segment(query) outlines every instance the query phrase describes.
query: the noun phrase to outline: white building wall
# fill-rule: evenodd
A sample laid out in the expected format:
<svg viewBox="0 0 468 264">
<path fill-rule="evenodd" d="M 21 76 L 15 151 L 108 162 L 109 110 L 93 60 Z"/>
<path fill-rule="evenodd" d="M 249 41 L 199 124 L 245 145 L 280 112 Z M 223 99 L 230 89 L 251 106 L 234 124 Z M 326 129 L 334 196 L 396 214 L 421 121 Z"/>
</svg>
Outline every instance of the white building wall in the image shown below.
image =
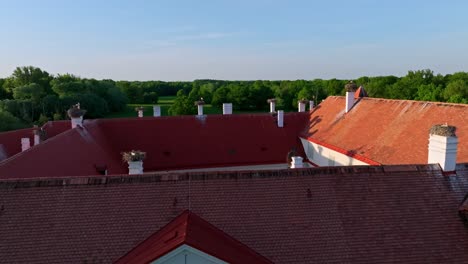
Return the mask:
<svg viewBox="0 0 468 264">
<path fill-rule="evenodd" d="M 301 140 L 303 147 L 308 159 L 315 164 L 319 166 L 339 166 L 360 165 L 370 165 L 364 162 L 348 156 L 344 154 L 312 142 L 305 139 L 301 138 Z"/>
<path fill-rule="evenodd" d="M 153 264 L 226 264 L 228 263 L 219 259 L 187 245 L 183 245 L 170 252 L 156 260 L 151 263 Z"/>
</svg>

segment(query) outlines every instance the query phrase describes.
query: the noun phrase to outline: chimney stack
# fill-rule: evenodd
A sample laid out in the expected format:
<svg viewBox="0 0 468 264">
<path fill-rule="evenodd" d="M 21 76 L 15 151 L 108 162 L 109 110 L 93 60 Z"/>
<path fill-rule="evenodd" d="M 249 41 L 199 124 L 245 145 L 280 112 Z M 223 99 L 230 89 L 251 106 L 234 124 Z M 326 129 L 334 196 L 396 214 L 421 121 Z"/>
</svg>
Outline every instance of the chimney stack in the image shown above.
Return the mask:
<svg viewBox="0 0 468 264">
<path fill-rule="evenodd" d="M 291 163 L 291 167 L 289 168 L 301 168 L 305 167 L 303 165 L 303 158 L 299 156 L 294 156 L 290 158 L 292 159 Z"/>
<path fill-rule="evenodd" d="M 268 99 L 267 101 L 270 105 L 270 113 L 274 113 L 275 112 L 276 100 L 277 99 L 271 98 L 273 99 Z"/>
<path fill-rule="evenodd" d="M 161 115 L 161 107 L 158 105 L 154 105 L 153 108 L 153 116 L 156 117 L 160 117 Z"/>
<path fill-rule="evenodd" d="M 44 131 L 36 125 L 34 125 L 33 128 L 34 142 L 34 146 L 38 145 L 39 144 L 41 139 L 41 135 Z"/>
<path fill-rule="evenodd" d="M 72 129 L 78 126 L 82 126 L 83 121 L 83 117 L 86 112 L 86 110 L 84 110 L 80 109 L 80 103 L 78 103 L 76 104 L 71 106 L 71 107 L 67 112 L 68 115 L 71 120 L 71 123 Z"/>
<path fill-rule="evenodd" d="M 196 100 L 195 105 L 197 105 L 198 111 L 198 116 L 203 116 L 203 106 L 205 103 L 203 99 L 204 98 L 199 98 L 201 99 L 197 101 Z"/>
<path fill-rule="evenodd" d="M 223 115 L 231 115 L 232 113 L 232 103 L 223 103 Z"/>
<path fill-rule="evenodd" d="M 144 115 L 144 107 L 142 106 L 138 106 L 140 107 L 136 107 L 135 110 L 137 113 L 139 118 L 142 118 Z"/>
<path fill-rule="evenodd" d="M 30 148 L 30 139 L 28 138 L 21 138 L 21 147 L 22 151 L 24 151 Z"/>
<path fill-rule="evenodd" d="M 137 174 L 143 174 L 143 160 L 146 156 L 146 152 L 144 152 L 137 150 L 131 150 L 133 151 L 125 152 L 121 152 L 123 160 L 127 162 L 128 164 L 129 173 L 130 175 Z"/>
<path fill-rule="evenodd" d="M 355 101 L 354 95 L 358 87 L 357 86 L 353 81 L 349 81 L 345 86 L 346 92 L 346 105 L 345 112 L 348 113 L 354 105 Z"/>
<path fill-rule="evenodd" d="M 277 123 L 278 127 L 284 127 L 284 111 L 282 110 L 278 110 L 277 113 Z"/>
<path fill-rule="evenodd" d="M 309 110 L 312 111 L 314 107 L 314 102 L 315 101 L 311 100 L 309 102 Z"/>
<path fill-rule="evenodd" d="M 307 100 L 303 99 L 302 99 L 298 101 L 298 112 L 305 112 L 305 111 Z"/>
<path fill-rule="evenodd" d="M 428 151 L 428 163 L 439 163 L 443 171 L 454 171 L 456 166 L 456 159 L 458 139 L 455 133 L 457 127 L 446 125 L 434 125 L 430 130 L 429 142 Z"/>
</svg>

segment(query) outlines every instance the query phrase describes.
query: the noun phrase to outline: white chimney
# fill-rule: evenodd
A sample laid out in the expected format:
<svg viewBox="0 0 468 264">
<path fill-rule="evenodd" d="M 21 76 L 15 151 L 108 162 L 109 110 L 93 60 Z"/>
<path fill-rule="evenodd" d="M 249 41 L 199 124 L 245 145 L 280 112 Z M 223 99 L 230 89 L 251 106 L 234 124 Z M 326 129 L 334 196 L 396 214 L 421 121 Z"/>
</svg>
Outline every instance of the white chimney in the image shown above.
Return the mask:
<svg viewBox="0 0 468 264">
<path fill-rule="evenodd" d="M 284 111 L 282 110 L 278 110 L 277 113 L 277 123 L 278 127 L 284 127 Z"/>
<path fill-rule="evenodd" d="M 433 126 L 430 130 L 429 142 L 428 151 L 428 163 L 439 163 L 443 171 L 454 171 L 456 166 L 456 160 L 458 139 L 455 133 L 456 128 L 454 126 L 450 126 L 446 125 L 437 125 Z"/>
<path fill-rule="evenodd" d="M 353 81 L 350 81 L 349 83 L 345 85 L 346 93 L 346 103 L 345 112 L 348 113 L 354 105 L 355 101 L 354 94 L 358 87 L 357 86 Z"/>
<path fill-rule="evenodd" d="M 22 151 L 24 151 L 30 148 L 30 139 L 28 138 L 21 138 L 21 147 Z"/>
<path fill-rule="evenodd" d="M 143 117 L 143 110 L 138 110 L 138 117 L 141 118 Z"/>
<path fill-rule="evenodd" d="M 273 99 L 268 99 L 267 101 L 270 105 L 270 113 L 274 113 L 275 112 L 276 100 L 277 99 L 271 98 Z"/>
<path fill-rule="evenodd" d="M 223 115 L 228 115 L 232 114 L 232 103 L 223 103 Z"/>
<path fill-rule="evenodd" d="M 307 101 L 304 99 L 300 100 L 298 102 L 298 112 L 305 112 L 306 104 Z"/>
<path fill-rule="evenodd" d="M 205 103 L 203 99 L 204 98 L 200 98 L 200 100 L 195 102 L 195 105 L 197 105 L 198 115 L 199 116 L 203 116 L 203 106 Z"/>
<path fill-rule="evenodd" d="M 309 102 L 309 110 L 312 111 L 314 107 L 314 102 L 315 101 L 311 100 Z"/>
<path fill-rule="evenodd" d="M 71 120 L 71 123 L 72 129 L 77 127 L 78 126 L 82 126 L 83 122 L 83 117 L 86 112 L 86 110 L 84 110 L 80 109 L 80 103 L 75 104 L 77 105 L 72 105 L 70 109 L 67 112 L 68 115 Z"/>
<path fill-rule="evenodd" d="M 129 161 L 128 164 L 129 173 L 130 175 L 137 174 L 143 174 L 143 161 Z"/>
<path fill-rule="evenodd" d="M 154 105 L 153 108 L 153 116 L 156 117 L 160 117 L 161 115 L 161 107 L 158 105 Z"/>
<path fill-rule="evenodd" d="M 303 158 L 299 156 L 294 156 L 290 158 L 292 159 L 291 163 L 291 168 L 301 168 L 305 167 L 303 165 Z"/>
<path fill-rule="evenodd" d="M 40 135 L 36 134 L 34 134 L 34 146 L 38 145 L 40 142 Z"/>
<path fill-rule="evenodd" d="M 79 116 L 81 117 L 72 117 L 71 119 L 72 129 L 78 126 L 82 126 L 83 120 L 83 116 Z"/>
</svg>

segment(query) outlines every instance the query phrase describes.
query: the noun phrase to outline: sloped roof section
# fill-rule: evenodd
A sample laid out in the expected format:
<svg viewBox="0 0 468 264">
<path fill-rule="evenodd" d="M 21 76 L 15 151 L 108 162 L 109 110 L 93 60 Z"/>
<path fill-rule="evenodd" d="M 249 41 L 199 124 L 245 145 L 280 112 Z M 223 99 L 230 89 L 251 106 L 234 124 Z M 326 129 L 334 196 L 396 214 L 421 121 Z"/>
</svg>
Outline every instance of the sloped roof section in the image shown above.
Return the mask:
<svg viewBox="0 0 468 264">
<path fill-rule="evenodd" d="M 175 174 L 134 176 L 130 175 L 47 179 L 0 180 L 0 249 L 3 263 L 110 263 L 119 259 L 188 209 L 231 237 L 275 263 L 422 263 L 463 263 L 468 257 L 468 231 L 458 215 L 460 204 L 468 190 L 468 164 L 459 164 L 455 175 L 444 176 L 439 166 L 433 165 L 416 166 L 412 165 L 332 167 L 271 171 Z"/>
<path fill-rule="evenodd" d="M 457 134 L 459 141 L 457 159 L 457 163 L 468 162 L 468 105 L 402 100 L 379 99 L 366 97 L 358 99 L 355 105 L 350 112 L 345 113 L 345 97 L 331 96 L 318 105 L 311 114 L 309 126 L 303 135 L 304 138 L 310 138 L 316 141 L 335 146 L 368 158 L 382 164 L 422 164 L 427 163 L 429 130 L 433 125 L 446 123 L 457 127 Z"/>
<path fill-rule="evenodd" d="M 204 220 L 192 212 L 186 210 L 156 233 L 152 235 L 116 262 L 120 264 L 126 263 L 129 264 L 142 264 L 149 263 L 161 257 L 180 246 L 185 244 L 202 251 L 210 255 L 229 263 L 273 263 L 268 260 Z"/>
<path fill-rule="evenodd" d="M 21 138 L 30 138 L 31 145 L 33 145 L 33 128 L 27 128 L 23 129 L 5 132 L 0 133 L 0 162 L 4 159 L 8 158 L 20 152 L 21 152 Z M 41 128 L 46 132 L 46 136 L 48 139 L 52 138 L 61 133 L 71 128 L 70 121 L 49 121 Z"/>
<path fill-rule="evenodd" d="M 300 156 L 305 156 L 298 137 L 308 122 L 308 113 L 287 113 L 284 118 L 284 128 L 279 128 L 276 123 L 276 117 L 269 114 L 234 115 L 182 116 L 173 117 L 85 120 L 84 127 L 72 129 L 10 159 L 6 162 L 0 163 L 0 178 L 56 177 L 98 175 L 96 167 L 107 168 L 108 174 L 121 174 L 129 172 L 122 160 L 121 151 L 140 150 L 147 153 L 147 157 L 144 161 L 144 172 L 167 170 L 262 164 L 285 163 L 288 152 L 294 148 Z"/>
</svg>

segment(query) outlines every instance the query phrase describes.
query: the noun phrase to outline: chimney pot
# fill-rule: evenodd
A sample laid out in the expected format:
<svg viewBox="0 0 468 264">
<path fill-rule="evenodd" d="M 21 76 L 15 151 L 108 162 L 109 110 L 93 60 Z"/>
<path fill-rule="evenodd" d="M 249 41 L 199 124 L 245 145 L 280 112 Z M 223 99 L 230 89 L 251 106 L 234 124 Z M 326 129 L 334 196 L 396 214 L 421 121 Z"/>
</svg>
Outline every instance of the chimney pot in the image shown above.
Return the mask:
<svg viewBox="0 0 468 264">
<path fill-rule="evenodd" d="M 309 110 L 312 111 L 314 107 L 314 102 L 315 101 L 311 100 L 309 102 Z"/>
<path fill-rule="evenodd" d="M 30 139 L 28 138 L 21 138 L 21 143 L 22 151 L 24 151 L 30 148 Z"/>
<path fill-rule="evenodd" d="M 307 100 L 303 99 L 302 99 L 298 101 L 298 112 L 305 112 L 306 104 Z"/>
<path fill-rule="evenodd" d="M 278 127 L 284 127 L 284 111 L 282 110 L 278 110 L 277 113 L 277 123 Z"/>
<path fill-rule="evenodd" d="M 228 115 L 232 114 L 232 103 L 223 103 L 223 115 Z"/>
<path fill-rule="evenodd" d="M 154 105 L 153 108 L 153 116 L 156 117 L 160 117 L 161 115 L 161 107 L 158 105 Z"/>
<path fill-rule="evenodd" d="M 143 161 L 128 161 L 129 176 L 130 175 L 139 174 L 143 174 Z"/>
<path fill-rule="evenodd" d="M 270 105 L 270 113 L 274 113 L 275 112 L 276 100 L 277 99 L 271 98 L 273 99 L 268 99 L 267 101 Z"/>
<path fill-rule="evenodd" d="M 299 156 L 294 156 L 290 158 L 292 159 L 291 163 L 291 168 L 301 168 L 305 167 L 303 165 L 303 158 Z"/>
<path fill-rule="evenodd" d="M 456 166 L 456 157 L 457 151 L 458 139 L 455 133 L 457 127 L 445 125 L 434 125 L 430 130 L 429 142 L 428 149 L 428 163 L 439 163 L 443 171 L 454 171 Z"/>
<path fill-rule="evenodd" d="M 353 81 L 349 81 L 345 86 L 346 92 L 346 101 L 345 112 L 348 113 L 354 105 L 355 101 L 354 95 L 356 90 L 357 90 L 357 86 Z"/>
</svg>

